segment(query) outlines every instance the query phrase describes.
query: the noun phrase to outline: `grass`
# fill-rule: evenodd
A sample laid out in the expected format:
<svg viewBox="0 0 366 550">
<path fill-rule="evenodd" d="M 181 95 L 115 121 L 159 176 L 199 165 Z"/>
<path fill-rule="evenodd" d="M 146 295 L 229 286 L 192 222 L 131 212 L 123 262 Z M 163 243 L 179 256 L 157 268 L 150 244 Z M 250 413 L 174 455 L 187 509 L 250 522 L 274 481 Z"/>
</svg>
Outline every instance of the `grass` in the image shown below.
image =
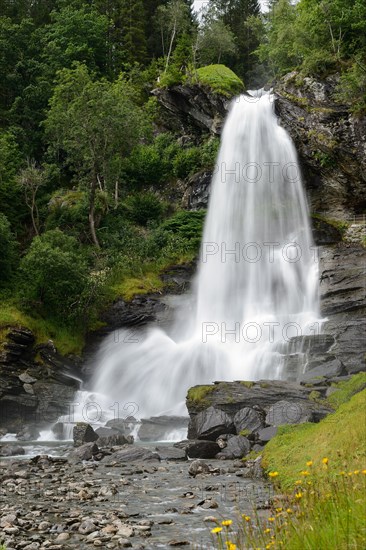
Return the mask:
<svg viewBox="0 0 366 550">
<path fill-rule="evenodd" d="M 4 340 L 7 332 L 7 327 L 13 326 L 18 327 L 25 327 L 29 329 L 34 333 L 37 343 L 44 343 L 51 339 L 54 343 L 60 353 L 64 355 L 80 353 L 84 344 L 84 338 L 82 333 L 74 329 L 58 325 L 53 321 L 38 317 L 34 317 L 23 312 L 12 302 L 1 302 L 0 313 L 0 342 Z"/>
<path fill-rule="evenodd" d="M 330 219 L 318 214 L 312 214 L 311 217 L 314 220 L 318 220 L 336 228 L 343 235 L 347 229 L 349 225 L 347 222 L 338 220 Z"/>
<path fill-rule="evenodd" d="M 114 294 L 128 301 L 132 300 L 135 295 L 143 295 L 143 294 L 159 292 L 163 289 L 163 283 L 160 278 L 156 273 L 148 273 L 139 277 L 129 277 L 124 279 L 119 283 L 115 284 L 112 288 Z"/>
<path fill-rule="evenodd" d="M 230 97 L 239 94 L 244 91 L 244 83 L 236 74 L 224 65 L 216 64 L 199 68 L 196 72 L 198 82 L 211 88 L 215 92 Z"/>
<path fill-rule="evenodd" d="M 193 387 L 188 390 L 187 399 L 191 404 L 197 405 L 204 406 L 208 404 L 207 400 L 205 398 L 216 389 L 213 385 L 202 385 Z"/>
<path fill-rule="evenodd" d="M 231 524 L 218 526 L 212 533 L 217 548 L 245 549 L 250 548 L 296 550 L 362 549 L 366 547 L 365 497 L 366 487 L 366 424 L 365 420 L 366 404 L 365 373 L 360 373 L 348 381 L 337 385 L 338 391 L 329 398 L 337 410 L 317 424 L 307 424 L 280 427 L 278 435 L 267 444 L 263 456 L 263 464 L 275 486 L 275 496 L 269 516 L 264 519 L 254 512 L 251 517 L 245 515 L 234 518 Z"/>
<path fill-rule="evenodd" d="M 328 397 L 327 401 L 333 408 L 337 409 L 341 405 L 349 401 L 352 396 L 366 388 L 366 372 L 361 372 L 353 376 L 352 376 L 350 380 L 344 382 L 334 383 L 333 382 L 332 387 L 338 389 Z"/>
</svg>

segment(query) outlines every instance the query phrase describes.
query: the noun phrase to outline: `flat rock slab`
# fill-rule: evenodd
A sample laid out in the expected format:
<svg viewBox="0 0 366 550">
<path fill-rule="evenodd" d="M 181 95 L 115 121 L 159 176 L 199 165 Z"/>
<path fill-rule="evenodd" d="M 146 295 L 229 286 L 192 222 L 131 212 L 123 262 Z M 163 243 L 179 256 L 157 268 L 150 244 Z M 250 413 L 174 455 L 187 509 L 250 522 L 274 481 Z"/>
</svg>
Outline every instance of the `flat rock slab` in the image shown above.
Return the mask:
<svg viewBox="0 0 366 550">
<path fill-rule="evenodd" d="M 131 445 L 122 445 L 118 450 L 114 452 L 110 455 L 103 458 L 103 464 L 116 464 L 128 462 L 139 462 L 152 461 L 159 462 L 160 460 L 159 454 L 148 449 L 143 447 Z"/>
</svg>

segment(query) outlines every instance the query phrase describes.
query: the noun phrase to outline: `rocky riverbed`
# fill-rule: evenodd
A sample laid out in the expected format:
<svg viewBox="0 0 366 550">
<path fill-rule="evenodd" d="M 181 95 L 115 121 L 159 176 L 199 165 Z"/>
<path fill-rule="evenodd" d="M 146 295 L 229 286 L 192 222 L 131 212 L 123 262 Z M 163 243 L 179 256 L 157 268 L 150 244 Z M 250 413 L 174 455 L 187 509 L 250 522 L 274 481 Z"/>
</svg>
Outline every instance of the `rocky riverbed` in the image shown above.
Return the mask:
<svg viewBox="0 0 366 550">
<path fill-rule="evenodd" d="M 123 447 L 109 449 L 100 460 L 79 461 L 72 453 L 69 458 L 40 455 L 28 460 L 15 459 L 0 462 L 1 499 L 0 520 L 0 541 L 6 544 L 7 550 L 17 549 L 36 550 L 44 548 L 50 550 L 87 549 L 92 547 L 150 549 L 185 546 L 192 548 L 213 548 L 211 530 L 222 519 L 235 517 L 241 513 L 251 514 L 255 508 L 260 515 L 266 516 L 274 495 L 272 485 L 254 476 L 260 476 L 260 467 L 252 462 L 251 466 L 242 461 L 189 461 L 178 459 L 171 460 L 169 448 L 147 449 L 129 445 L 131 451 L 141 457 L 134 461 L 128 460 Z"/>
</svg>

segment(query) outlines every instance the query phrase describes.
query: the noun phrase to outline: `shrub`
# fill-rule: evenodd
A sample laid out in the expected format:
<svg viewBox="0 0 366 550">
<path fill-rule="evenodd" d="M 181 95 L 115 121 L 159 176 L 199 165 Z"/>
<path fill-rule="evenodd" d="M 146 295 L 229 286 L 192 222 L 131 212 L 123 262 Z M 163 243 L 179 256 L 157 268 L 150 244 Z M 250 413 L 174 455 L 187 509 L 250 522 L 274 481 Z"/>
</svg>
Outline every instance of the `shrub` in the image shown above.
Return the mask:
<svg viewBox="0 0 366 550">
<path fill-rule="evenodd" d="M 165 210 L 165 205 L 154 193 L 148 192 L 146 193 L 139 193 L 129 196 L 124 203 L 128 219 L 142 226 L 147 226 L 148 222 L 160 220 L 162 217 Z"/>
<path fill-rule="evenodd" d="M 183 238 L 187 242 L 189 249 L 198 249 L 201 241 L 203 227 L 206 211 L 204 210 L 199 210 L 197 211 L 183 211 L 179 212 L 169 219 L 164 222 L 161 226 L 161 230 L 172 233 L 179 237 Z"/>
<path fill-rule="evenodd" d="M 10 224 L 7 218 L 4 214 L 0 213 L 0 287 L 9 281 L 14 269 L 16 258 L 16 253 L 17 243 L 13 234 L 11 231 Z"/>
<path fill-rule="evenodd" d="M 25 257 L 21 260 L 19 274 L 22 303 L 26 309 L 34 309 L 41 314 L 46 314 L 65 324 L 70 324 L 78 317 L 84 294 L 89 282 L 88 277 L 87 263 L 83 257 L 76 239 L 63 233 L 59 230 L 45 232 L 42 236 L 35 237 Z"/>
<path fill-rule="evenodd" d="M 175 158 L 173 163 L 174 175 L 178 178 L 184 179 L 185 178 L 199 170 L 201 166 L 201 153 L 199 147 L 190 147 L 192 148 L 184 149 L 180 150 L 180 151 Z"/>
</svg>

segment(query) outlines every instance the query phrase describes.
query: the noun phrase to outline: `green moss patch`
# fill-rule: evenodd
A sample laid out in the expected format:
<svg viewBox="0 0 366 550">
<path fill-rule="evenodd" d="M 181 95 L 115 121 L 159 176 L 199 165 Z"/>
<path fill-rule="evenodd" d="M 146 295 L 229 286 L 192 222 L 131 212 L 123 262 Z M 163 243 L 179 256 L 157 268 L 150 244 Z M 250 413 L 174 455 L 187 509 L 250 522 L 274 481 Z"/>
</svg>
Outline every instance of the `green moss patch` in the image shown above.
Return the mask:
<svg viewBox="0 0 366 550">
<path fill-rule="evenodd" d="M 198 81 L 200 83 L 211 88 L 214 92 L 230 97 L 242 93 L 244 90 L 244 83 L 232 70 L 221 64 L 216 64 L 199 68 L 196 72 Z"/>
</svg>

